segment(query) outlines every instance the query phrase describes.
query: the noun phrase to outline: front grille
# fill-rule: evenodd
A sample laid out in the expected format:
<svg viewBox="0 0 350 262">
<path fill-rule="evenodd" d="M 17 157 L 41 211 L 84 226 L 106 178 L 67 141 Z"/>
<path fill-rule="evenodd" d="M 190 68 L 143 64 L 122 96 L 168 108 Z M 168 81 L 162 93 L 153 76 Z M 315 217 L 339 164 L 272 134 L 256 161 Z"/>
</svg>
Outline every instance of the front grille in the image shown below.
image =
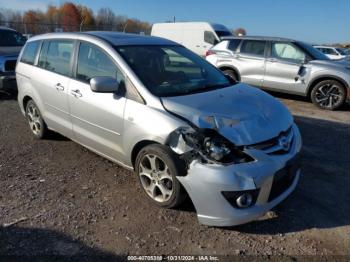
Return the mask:
<svg viewBox="0 0 350 262">
<path fill-rule="evenodd" d="M 294 134 L 292 128 L 290 127 L 289 129 L 283 132 L 277 137 L 271 139 L 257 144 L 252 145 L 245 147 L 248 149 L 252 149 L 261 150 L 265 152 L 267 154 L 283 154 L 289 152 L 293 142 Z"/>
<path fill-rule="evenodd" d="M 293 183 L 296 173 L 300 166 L 299 165 L 298 157 L 295 157 L 295 158 L 289 161 L 285 167 L 277 172 L 274 177 L 269 197 L 268 202 L 272 201 L 275 199 L 288 189 Z"/>
<path fill-rule="evenodd" d="M 16 64 L 16 60 L 7 60 L 5 63 L 5 71 L 15 71 Z"/>
</svg>

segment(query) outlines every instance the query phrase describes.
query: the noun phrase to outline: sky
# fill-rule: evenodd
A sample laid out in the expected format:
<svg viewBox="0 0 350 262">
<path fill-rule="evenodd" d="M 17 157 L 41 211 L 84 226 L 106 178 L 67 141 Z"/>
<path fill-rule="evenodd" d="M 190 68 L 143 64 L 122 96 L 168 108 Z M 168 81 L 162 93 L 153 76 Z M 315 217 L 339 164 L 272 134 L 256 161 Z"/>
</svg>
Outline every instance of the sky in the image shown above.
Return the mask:
<svg viewBox="0 0 350 262">
<path fill-rule="evenodd" d="M 325 43 L 350 42 L 350 0 L 229 0 L 204 0 L 198 1 L 192 0 L 113 0 L 71 0 L 72 2 L 86 5 L 95 11 L 102 7 L 110 7 L 116 14 L 125 15 L 152 23 L 161 22 L 172 20 L 175 15 L 177 21 L 205 21 L 219 23 L 223 24 L 229 28 L 233 28 L 244 27 L 249 35 L 258 35 L 287 37 L 314 43 Z M 18 10 L 37 9 L 45 10 L 48 4 L 60 5 L 65 0 L 0 0 L 0 7 L 10 8 Z"/>
</svg>

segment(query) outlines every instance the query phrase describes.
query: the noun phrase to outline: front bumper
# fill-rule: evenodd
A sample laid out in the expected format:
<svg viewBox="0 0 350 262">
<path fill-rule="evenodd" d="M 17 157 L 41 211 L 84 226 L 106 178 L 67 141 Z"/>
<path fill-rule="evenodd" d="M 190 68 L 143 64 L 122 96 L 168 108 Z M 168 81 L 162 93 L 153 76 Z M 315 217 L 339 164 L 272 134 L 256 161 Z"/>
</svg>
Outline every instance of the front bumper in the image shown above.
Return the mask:
<svg viewBox="0 0 350 262">
<path fill-rule="evenodd" d="M 249 222 L 261 216 L 286 198 L 295 188 L 298 182 L 300 175 L 300 169 L 296 169 L 293 180 L 289 187 L 276 197 L 269 201 L 271 191 L 275 175 L 277 174 L 300 152 L 302 143 L 300 134 L 296 125 L 293 125 L 294 136 L 292 145 L 288 153 L 282 154 L 269 155 L 260 150 L 252 149 L 245 151 L 256 160 L 253 162 L 226 166 L 222 165 L 204 164 L 197 161 L 192 162 L 189 168 L 187 176 L 177 178 L 187 191 L 196 209 L 199 222 L 206 225 L 217 226 L 233 226 Z M 248 208 L 241 209 L 235 208 L 225 199 L 222 193 L 224 191 L 233 191 L 254 190 L 259 188 L 259 193 L 255 205 Z"/>
<path fill-rule="evenodd" d="M 0 90 L 8 91 L 12 91 L 17 90 L 17 86 L 15 72 L 2 72 L 4 73 L 0 73 Z"/>
</svg>

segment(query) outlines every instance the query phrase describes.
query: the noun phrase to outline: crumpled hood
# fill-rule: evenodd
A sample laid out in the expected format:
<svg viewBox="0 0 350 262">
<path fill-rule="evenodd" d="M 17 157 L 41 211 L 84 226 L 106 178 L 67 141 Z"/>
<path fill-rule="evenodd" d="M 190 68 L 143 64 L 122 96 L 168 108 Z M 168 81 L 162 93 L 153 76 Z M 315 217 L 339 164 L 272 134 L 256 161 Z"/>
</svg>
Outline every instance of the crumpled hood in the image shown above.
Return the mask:
<svg viewBox="0 0 350 262">
<path fill-rule="evenodd" d="M 18 56 L 21 50 L 22 46 L 17 46 L 11 47 L 12 46 L 8 47 L 0 47 L 0 56 Z"/>
<path fill-rule="evenodd" d="M 281 103 L 270 95 L 256 88 L 250 87 L 241 83 L 231 87 L 219 89 L 208 92 L 176 97 L 167 97 L 161 98 L 164 108 L 190 121 L 199 128 L 215 128 L 221 135 L 225 137 L 237 146 L 244 145 L 250 145 L 262 142 L 278 136 L 281 132 L 286 130 L 293 124 L 293 119 L 287 108 Z"/>
</svg>

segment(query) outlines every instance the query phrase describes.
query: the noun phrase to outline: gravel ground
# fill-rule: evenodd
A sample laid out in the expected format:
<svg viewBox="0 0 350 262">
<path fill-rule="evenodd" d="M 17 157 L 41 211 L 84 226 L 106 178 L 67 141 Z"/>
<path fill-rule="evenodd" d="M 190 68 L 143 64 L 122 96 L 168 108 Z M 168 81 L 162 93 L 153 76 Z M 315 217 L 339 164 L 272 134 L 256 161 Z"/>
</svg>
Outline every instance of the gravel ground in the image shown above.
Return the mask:
<svg viewBox="0 0 350 262">
<path fill-rule="evenodd" d="M 346 255 L 350 255 L 350 120 L 349 107 L 337 112 L 327 112 L 316 109 L 313 105 L 302 99 L 289 99 L 285 96 L 278 96 L 291 110 L 301 131 L 304 143 L 302 154 L 303 176 L 295 192 L 283 203 L 257 221 L 245 225 L 229 228 L 219 228 L 203 226 L 198 223 L 194 209 L 189 201 L 178 210 L 166 210 L 155 207 L 146 200 L 133 174 L 85 149 L 81 146 L 59 135 L 52 135 L 49 139 L 38 141 L 32 137 L 15 99 L 0 94 L 0 255 L 13 255 L 30 256 L 37 255 L 82 256 L 105 256 L 115 260 L 125 255 L 182 255 L 186 254 L 197 255 L 283 255 L 293 258 L 302 255 Z"/>
</svg>

